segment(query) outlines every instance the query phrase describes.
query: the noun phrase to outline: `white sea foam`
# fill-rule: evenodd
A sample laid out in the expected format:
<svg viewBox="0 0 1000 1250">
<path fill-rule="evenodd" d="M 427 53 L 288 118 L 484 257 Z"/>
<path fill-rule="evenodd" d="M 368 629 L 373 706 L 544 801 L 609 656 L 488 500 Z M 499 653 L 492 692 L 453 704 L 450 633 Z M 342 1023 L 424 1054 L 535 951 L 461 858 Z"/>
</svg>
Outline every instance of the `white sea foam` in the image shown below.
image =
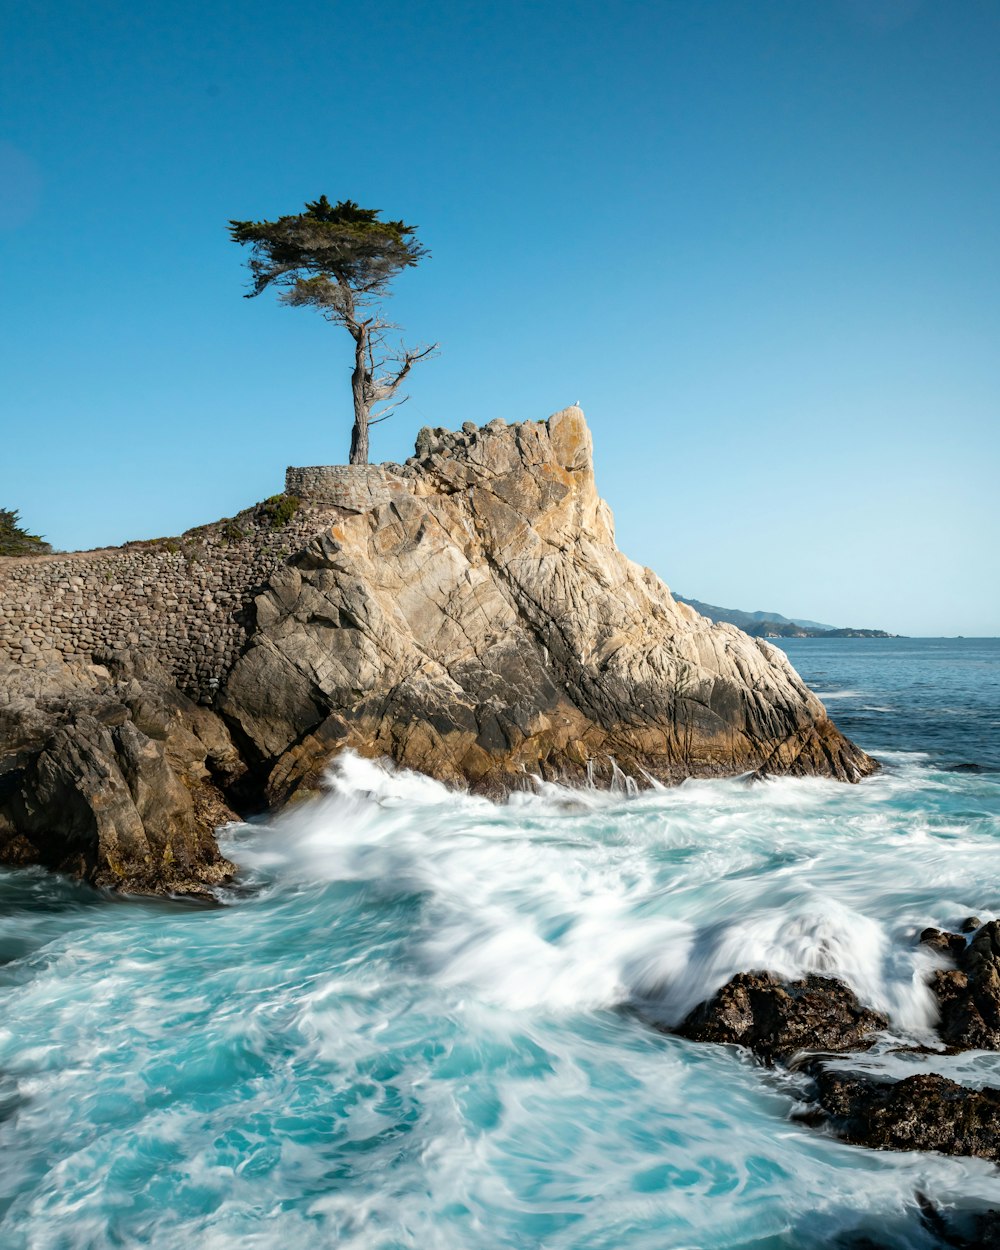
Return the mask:
<svg viewBox="0 0 1000 1250">
<path fill-rule="evenodd" d="M 244 862 L 277 870 L 278 888 L 292 880 L 365 881 L 375 890 L 409 891 L 424 898 L 425 921 L 414 937 L 414 956 L 441 985 L 464 987 L 506 1008 L 563 1011 L 635 1002 L 668 1025 L 676 1022 L 739 970 L 766 969 L 789 979 L 813 973 L 843 978 L 865 1002 L 889 1014 L 897 1028 L 923 1037 L 935 1019 L 927 983 L 931 960 L 913 941 L 899 943 L 900 924 L 916 930 L 921 917 L 890 910 L 885 899 L 906 880 L 922 892 L 930 865 L 947 881 L 944 859 L 954 864 L 967 829 L 917 814 L 905 820 L 889 805 L 915 784 L 910 777 L 881 777 L 852 792 L 835 782 L 790 778 L 750 786 L 737 782 L 688 782 L 674 790 L 654 789 L 631 796 L 542 785 L 499 806 L 414 774 L 346 755 L 331 772 L 329 794 L 233 849 Z M 918 784 L 932 789 L 945 783 L 925 772 Z M 904 860 L 907 846 L 920 857 Z"/>
<path fill-rule="evenodd" d="M 730 1049 L 692 1045 L 649 1028 L 648 1017 L 671 1024 L 737 971 L 764 967 L 789 978 L 811 972 L 844 977 L 865 1001 L 889 1013 L 897 1038 L 925 1041 L 933 1010 L 925 982 L 937 960 L 916 943 L 920 928 L 1000 911 L 995 856 L 1000 820 L 979 780 L 932 772 L 913 754 L 900 754 L 888 772 L 855 788 L 818 780 L 697 782 L 630 795 L 538 785 L 500 805 L 349 755 L 338 760 L 328 794 L 269 823 L 229 829 L 226 846 L 254 887 L 213 912 L 94 908 L 50 918 L 0 994 L 0 1067 L 20 1100 L 15 1118 L 0 1123 L 3 1192 L 12 1198 L 3 1228 L 11 1250 L 105 1250 L 126 1244 L 168 1250 L 312 1250 L 321 1243 L 361 1250 L 535 1250 L 803 1247 L 823 1244 L 841 1229 L 876 1226 L 883 1240 L 901 1220 L 900 1248 L 931 1250 L 914 1223 L 914 1192 L 1000 1204 L 998 1175 L 982 1161 L 867 1153 L 789 1121 L 796 1078 L 768 1072 Z M 896 1073 L 920 1064 L 994 1084 L 996 1056 L 914 1058 L 877 1053 L 851 1061 Z"/>
</svg>

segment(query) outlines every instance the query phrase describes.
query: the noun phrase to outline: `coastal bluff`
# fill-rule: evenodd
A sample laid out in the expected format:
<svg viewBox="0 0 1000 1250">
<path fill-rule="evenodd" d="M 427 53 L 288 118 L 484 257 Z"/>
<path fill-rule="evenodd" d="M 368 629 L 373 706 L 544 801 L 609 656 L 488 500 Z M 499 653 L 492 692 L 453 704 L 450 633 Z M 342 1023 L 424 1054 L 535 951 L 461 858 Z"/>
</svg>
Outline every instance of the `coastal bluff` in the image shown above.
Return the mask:
<svg viewBox="0 0 1000 1250">
<path fill-rule="evenodd" d="M 596 490 L 591 434 L 580 409 L 572 406 L 542 421 L 422 431 L 407 465 L 384 467 L 392 498 L 343 519 L 316 536 L 277 571 L 257 601 L 253 635 L 227 678 L 218 707 L 268 773 L 267 796 L 279 803 L 300 787 L 315 789 L 332 754 L 347 747 L 498 796 L 525 783 L 526 773 L 564 782 L 609 784 L 617 771 L 667 783 L 747 772 L 824 775 L 855 781 L 873 770 L 874 763 L 839 733 L 779 650 L 726 624 L 715 625 L 675 599 L 655 574 L 627 559 L 616 547 L 611 512 Z"/>
<path fill-rule="evenodd" d="M 167 539 L 102 551 L 0 560 L 0 862 L 46 862 L 102 884 L 143 890 L 216 884 L 229 868 L 203 839 L 212 822 L 315 793 L 330 760 L 344 748 L 397 763 L 498 798 L 532 778 L 610 786 L 623 772 L 642 784 L 729 775 L 818 775 L 856 782 L 878 766 L 837 730 L 779 649 L 677 603 L 661 580 L 617 550 L 610 510 L 597 493 L 590 433 L 581 410 L 573 406 L 541 421 L 420 431 L 414 456 L 402 465 L 289 468 L 284 493 L 231 518 Z M 126 872 L 114 846 L 117 818 L 130 824 L 133 853 Z M 124 817 L 109 817 L 98 775 L 109 774 Z M 67 803 L 74 809 L 72 854 L 56 846 Z M 165 785 L 171 796 L 165 807 L 154 798 Z"/>
</svg>

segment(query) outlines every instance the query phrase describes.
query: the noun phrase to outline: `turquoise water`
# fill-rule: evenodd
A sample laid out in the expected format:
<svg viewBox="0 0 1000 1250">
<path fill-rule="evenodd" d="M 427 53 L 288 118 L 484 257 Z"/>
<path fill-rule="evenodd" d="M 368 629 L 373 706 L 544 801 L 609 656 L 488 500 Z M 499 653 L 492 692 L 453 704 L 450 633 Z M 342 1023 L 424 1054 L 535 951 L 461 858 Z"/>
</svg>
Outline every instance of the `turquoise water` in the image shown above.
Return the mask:
<svg viewBox="0 0 1000 1250">
<path fill-rule="evenodd" d="M 848 1246 L 855 1232 L 910 1250 L 933 1246 L 913 1216 L 917 1190 L 944 1204 L 1000 1206 L 1000 1171 L 979 1161 L 861 1151 L 791 1122 L 793 1077 L 763 1070 L 737 1051 L 689 1044 L 653 1030 L 650 1019 L 671 1023 L 740 968 L 834 972 L 891 1017 L 896 1037 L 926 1039 L 934 1010 L 924 982 L 933 962 L 913 941 L 922 926 L 1000 914 L 1000 773 L 996 769 L 1000 642 L 792 639 L 786 649 L 842 726 L 887 763 L 883 774 L 854 788 L 817 780 L 701 782 L 635 796 L 540 789 L 499 807 L 351 757 L 340 762 L 329 798 L 273 822 L 229 829 L 225 848 L 242 866 L 242 885 L 214 909 L 107 899 L 33 870 L 0 874 L 0 1242 L 4 1250 L 417 1248 L 544 1247 L 553 1250 Z M 964 1079 L 1000 1085 L 1000 1056 L 933 1060 Z"/>
</svg>

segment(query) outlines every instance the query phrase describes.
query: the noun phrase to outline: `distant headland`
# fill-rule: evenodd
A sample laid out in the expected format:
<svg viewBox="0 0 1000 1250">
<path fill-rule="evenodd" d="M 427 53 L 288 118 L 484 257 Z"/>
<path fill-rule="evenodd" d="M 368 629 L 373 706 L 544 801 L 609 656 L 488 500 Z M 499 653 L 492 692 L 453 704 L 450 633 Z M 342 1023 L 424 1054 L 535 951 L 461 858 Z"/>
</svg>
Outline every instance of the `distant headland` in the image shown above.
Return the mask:
<svg viewBox="0 0 1000 1250">
<path fill-rule="evenodd" d="M 680 595 L 675 592 L 673 597 L 678 601 L 688 604 L 701 614 L 716 622 L 726 622 L 734 625 L 753 637 L 766 638 L 898 638 L 905 636 L 874 629 L 831 626 L 799 618 L 790 618 L 775 612 L 759 611 L 749 612 L 738 609 L 724 608 Z"/>
</svg>

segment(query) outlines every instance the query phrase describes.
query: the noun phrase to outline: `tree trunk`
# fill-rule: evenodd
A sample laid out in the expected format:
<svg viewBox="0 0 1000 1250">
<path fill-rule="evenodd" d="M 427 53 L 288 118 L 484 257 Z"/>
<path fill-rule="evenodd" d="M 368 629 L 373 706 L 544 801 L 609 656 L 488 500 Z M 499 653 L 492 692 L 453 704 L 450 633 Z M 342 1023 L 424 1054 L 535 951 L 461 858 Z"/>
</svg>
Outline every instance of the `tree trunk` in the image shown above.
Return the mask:
<svg viewBox="0 0 1000 1250">
<path fill-rule="evenodd" d="M 368 329 L 364 326 L 359 326 L 359 332 L 355 338 L 355 366 L 352 375 L 352 390 L 354 410 L 354 423 L 352 433 L 349 464 L 368 464 L 369 447 L 368 440 L 369 404 L 366 381 Z"/>
</svg>

